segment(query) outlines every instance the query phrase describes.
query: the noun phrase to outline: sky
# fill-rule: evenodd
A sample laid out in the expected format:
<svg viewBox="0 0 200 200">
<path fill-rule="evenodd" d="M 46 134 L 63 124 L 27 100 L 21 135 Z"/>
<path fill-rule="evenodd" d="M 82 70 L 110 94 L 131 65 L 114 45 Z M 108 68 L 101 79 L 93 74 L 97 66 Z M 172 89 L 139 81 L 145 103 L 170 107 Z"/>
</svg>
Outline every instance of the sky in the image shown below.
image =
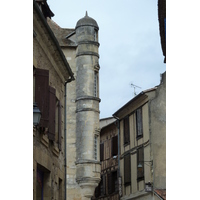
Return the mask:
<svg viewBox="0 0 200 200">
<path fill-rule="evenodd" d="M 134 91 L 138 94 L 142 91 L 153 87 L 159 85 L 160 81 L 160 74 L 166 71 L 166 66 L 163 62 L 164 58 L 162 54 L 159 31 L 157 4 L 157 0 L 95 0 L 75 0 L 71 1 L 63 0 L 48 0 L 49 7 L 55 15 L 52 19 L 54 21 L 62 28 L 75 28 L 77 21 L 85 16 L 86 11 L 88 12 L 88 16 L 96 20 L 99 27 L 99 44 L 100 42 L 99 53 L 100 57 L 99 59 L 100 69 L 99 73 L 100 97 L 100 118 L 105 118 L 110 117 L 121 107 L 134 97 Z M 136 85 L 134 89 L 132 84 Z"/>
<path fill-rule="evenodd" d="M 159 31 L 157 4 L 157 0 L 98 0 L 72 0 L 74 1 L 61 0 L 57 1 L 53 0 L 48 0 L 49 7 L 55 15 L 52 19 L 54 21 L 62 28 L 75 28 L 77 21 L 85 16 L 86 11 L 88 12 L 88 16 L 96 20 L 99 27 L 99 44 L 100 42 L 99 53 L 100 57 L 99 59 L 100 69 L 99 73 L 100 95 L 100 118 L 105 118 L 110 117 L 121 107 L 134 97 L 134 91 L 138 94 L 142 91 L 153 87 L 159 85 L 160 81 L 160 76 L 166 69 L 166 64 L 163 63 L 164 58 L 162 54 Z M 133 88 L 132 84 L 137 86 Z"/>
</svg>

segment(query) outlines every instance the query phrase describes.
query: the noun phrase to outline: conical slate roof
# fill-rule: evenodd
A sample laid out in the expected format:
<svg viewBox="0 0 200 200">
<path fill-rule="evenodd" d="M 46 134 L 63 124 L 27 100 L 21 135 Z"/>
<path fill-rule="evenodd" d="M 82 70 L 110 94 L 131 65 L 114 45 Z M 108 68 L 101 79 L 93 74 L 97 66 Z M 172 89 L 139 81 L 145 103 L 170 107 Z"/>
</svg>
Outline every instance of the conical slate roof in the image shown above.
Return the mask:
<svg viewBox="0 0 200 200">
<path fill-rule="evenodd" d="M 88 16 L 87 12 L 86 10 L 86 14 L 85 17 L 81 18 L 77 23 L 75 29 L 81 26 L 92 26 L 97 28 L 98 30 L 99 28 L 97 22 L 92 18 Z"/>
</svg>

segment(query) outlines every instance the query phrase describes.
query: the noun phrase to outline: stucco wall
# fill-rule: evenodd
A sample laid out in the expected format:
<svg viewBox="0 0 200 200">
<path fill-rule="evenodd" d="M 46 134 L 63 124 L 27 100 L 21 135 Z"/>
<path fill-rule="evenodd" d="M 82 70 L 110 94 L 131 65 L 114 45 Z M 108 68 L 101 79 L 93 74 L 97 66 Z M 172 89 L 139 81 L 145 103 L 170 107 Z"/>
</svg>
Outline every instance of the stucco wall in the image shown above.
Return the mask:
<svg viewBox="0 0 200 200">
<path fill-rule="evenodd" d="M 165 189 L 166 187 L 166 71 L 162 76 L 161 84 L 159 86 L 157 90 L 155 99 L 153 99 L 150 103 L 150 108 L 151 120 L 150 124 L 151 134 L 152 152 L 154 169 L 154 188 L 157 189 L 155 188 Z"/>
</svg>

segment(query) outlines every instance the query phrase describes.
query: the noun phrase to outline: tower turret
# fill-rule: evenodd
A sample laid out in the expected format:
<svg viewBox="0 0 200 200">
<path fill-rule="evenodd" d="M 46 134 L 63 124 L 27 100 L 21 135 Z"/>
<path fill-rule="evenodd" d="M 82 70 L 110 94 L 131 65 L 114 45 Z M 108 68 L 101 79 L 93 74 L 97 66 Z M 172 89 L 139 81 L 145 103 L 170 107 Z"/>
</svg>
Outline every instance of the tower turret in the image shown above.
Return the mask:
<svg viewBox="0 0 200 200">
<path fill-rule="evenodd" d="M 93 194 L 96 187 L 97 187 L 100 180 L 99 136 L 99 104 L 100 100 L 99 95 L 99 57 L 98 50 L 99 46 L 98 39 L 98 32 L 99 28 L 97 23 L 95 20 L 88 16 L 87 11 L 85 16 L 77 22 L 75 30 L 78 47 L 77 46 L 76 59 L 77 74 L 76 81 L 76 103 L 77 107 L 76 112 L 76 147 L 77 151 L 76 158 L 76 180 L 82 189 L 83 199 L 90 199 Z"/>
</svg>

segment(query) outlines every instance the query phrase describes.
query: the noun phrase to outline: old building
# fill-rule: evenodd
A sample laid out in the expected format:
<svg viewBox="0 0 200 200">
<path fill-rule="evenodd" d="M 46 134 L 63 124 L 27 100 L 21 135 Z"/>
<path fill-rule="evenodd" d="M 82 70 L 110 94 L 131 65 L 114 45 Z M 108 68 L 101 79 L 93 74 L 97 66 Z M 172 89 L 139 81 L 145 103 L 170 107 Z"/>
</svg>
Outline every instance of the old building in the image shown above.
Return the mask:
<svg viewBox="0 0 200 200">
<path fill-rule="evenodd" d="M 119 126 L 120 144 L 120 172 L 119 176 L 122 177 L 122 200 L 129 199 L 152 199 L 152 197 L 157 200 L 157 189 L 166 189 L 166 83 L 165 74 L 164 72 L 160 85 L 157 87 L 143 91 L 132 99 L 126 104 L 113 114 L 114 117 L 119 118 L 120 128 Z"/>
<path fill-rule="evenodd" d="M 100 136 L 100 150 L 101 172 L 101 181 L 95 191 L 95 193 L 93 199 L 97 199 L 108 200 L 106 199 L 114 200 L 118 200 L 119 198 L 118 176 L 119 171 L 118 170 L 119 161 L 118 158 L 118 125 L 116 119 L 112 117 L 108 118 L 105 118 L 100 120 L 100 129 L 101 127 Z"/>
<path fill-rule="evenodd" d="M 52 11 L 50 10 L 46 1 L 33 1 L 33 102 L 36 103 L 41 112 L 41 116 L 40 123 L 36 126 L 34 126 L 33 133 L 33 200 L 64 199 L 65 189 L 65 178 L 66 174 L 65 169 L 65 161 L 66 157 L 65 150 L 65 132 L 64 128 L 65 124 L 65 94 L 66 82 L 74 79 L 73 73 L 55 37 L 46 20 L 48 18 L 52 17 L 53 15 Z"/>
<path fill-rule="evenodd" d="M 87 12 L 82 19 L 78 20 L 75 29 L 60 28 L 53 20 L 48 19 L 48 23 L 53 31 L 70 66 L 74 74 L 76 80 L 67 85 L 66 100 L 66 151 L 67 155 L 66 168 L 67 173 L 66 182 L 66 198 L 71 200 L 80 199 L 91 199 L 95 189 L 100 181 L 100 162 L 99 149 L 98 147 L 100 143 L 99 114 L 99 104 L 100 100 L 99 95 L 99 57 L 98 50 L 99 46 L 98 37 L 98 32 L 99 28 L 97 22 L 89 16 Z"/>
<path fill-rule="evenodd" d="M 166 0 L 158 0 L 158 14 L 159 28 L 160 36 L 161 46 L 164 58 L 164 63 L 166 63 Z"/>
</svg>

